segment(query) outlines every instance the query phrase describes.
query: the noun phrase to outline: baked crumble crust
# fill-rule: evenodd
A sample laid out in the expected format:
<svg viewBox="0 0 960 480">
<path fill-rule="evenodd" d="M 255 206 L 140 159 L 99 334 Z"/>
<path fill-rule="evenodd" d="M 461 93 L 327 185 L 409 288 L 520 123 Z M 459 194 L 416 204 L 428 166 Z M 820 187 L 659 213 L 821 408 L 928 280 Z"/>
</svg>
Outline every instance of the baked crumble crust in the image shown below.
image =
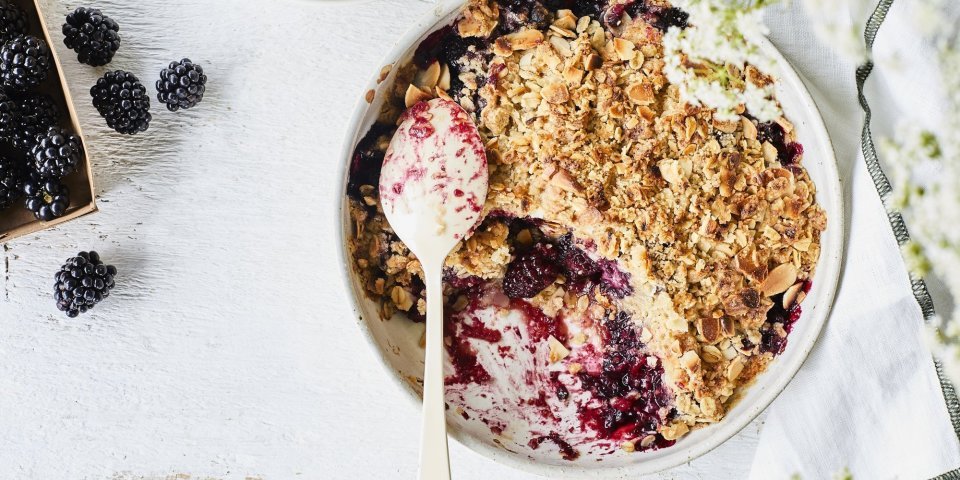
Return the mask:
<svg viewBox="0 0 960 480">
<path fill-rule="evenodd" d="M 528 25 L 490 40 L 487 53 L 472 45 L 460 59 L 455 80 L 451 78 L 452 66 L 435 61 L 424 66 L 401 65 L 380 116 L 383 124 L 394 124 L 403 108 L 435 96 L 453 98 L 474 115 L 487 147 L 491 186 L 484 212 L 542 219 L 559 236 L 570 230 L 578 243 L 598 257 L 613 260 L 630 274 L 632 293 L 621 299 L 564 289 L 563 277 L 529 301 L 550 315 L 601 317 L 614 308 L 630 314 L 649 352 L 659 358 L 674 396 L 676 414 L 658 432 L 671 441 L 700 425 L 720 421 L 740 390 L 751 382 L 782 348 L 790 323 L 771 321 L 770 312 L 796 310 L 810 284 L 820 252 L 820 234 L 826 227 L 826 216 L 815 200 L 815 189 L 794 148 L 784 159 L 784 146 L 797 145 L 792 123 L 782 117 L 773 124 L 760 124 L 745 111 L 737 122 L 717 121 L 710 110 L 685 104 L 663 74 L 661 31 L 642 18 L 625 18 L 614 28 L 588 16 L 578 17 L 568 10 L 559 10 L 543 25 Z M 425 312 L 422 274 L 419 263 L 391 231 L 380 207 L 374 184 L 362 184 L 350 207 L 355 229 L 350 248 L 365 290 L 380 303 L 384 320 L 399 311 L 420 319 Z M 453 276 L 500 280 L 513 258 L 507 239 L 509 227 L 501 221 L 487 221 L 452 253 L 445 264 Z M 484 38 L 497 31 L 501 10 L 494 1 L 471 0 L 455 27 L 460 36 Z M 733 77 L 760 84 L 774 80 L 750 66 L 743 71 L 728 66 Z M 370 138 L 366 148 L 384 151 L 391 132 Z M 448 285 L 446 302 L 456 310 L 466 304 Z M 565 361 L 564 345 L 551 342 L 551 360 Z M 769 131 L 783 132 L 782 143 Z"/>
</svg>

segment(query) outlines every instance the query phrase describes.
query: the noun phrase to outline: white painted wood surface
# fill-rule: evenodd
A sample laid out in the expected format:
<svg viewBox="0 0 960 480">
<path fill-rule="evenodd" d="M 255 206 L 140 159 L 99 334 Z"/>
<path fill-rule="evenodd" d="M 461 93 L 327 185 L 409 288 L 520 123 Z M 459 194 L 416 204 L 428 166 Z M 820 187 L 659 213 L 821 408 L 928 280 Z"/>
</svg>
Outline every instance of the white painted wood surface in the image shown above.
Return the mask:
<svg viewBox="0 0 960 480">
<path fill-rule="evenodd" d="M 100 212 L 57 229 L 19 239 L 4 246 L 5 271 L 0 296 L 0 479 L 245 479 L 372 479 L 415 478 L 419 412 L 385 376 L 354 323 L 341 282 L 333 231 L 339 148 L 347 118 L 363 92 L 360 85 L 379 69 L 382 54 L 432 3 L 424 0 L 379 0 L 349 4 L 297 1 L 102 0 L 92 4 L 120 22 L 123 46 L 109 68 L 134 71 L 152 91 L 152 84 L 166 63 L 186 56 L 203 65 L 210 79 L 204 101 L 194 110 L 173 114 L 153 103 L 154 119 L 147 133 L 127 138 L 109 130 L 90 104 L 89 88 L 106 69 L 78 65 L 72 52 L 57 43 L 84 128 L 97 182 Z M 120 270 L 115 293 L 89 315 L 70 321 L 54 308 L 51 278 L 63 261 L 81 249 L 96 249 Z M 749 468 L 761 423 L 760 419 L 717 450 L 658 479 L 743 478 Z M 490 462 L 454 443 L 451 447 L 454 474 L 457 479 L 517 479 L 529 477 Z M 56 26 L 78 2 L 43 0 L 47 22 Z"/>
</svg>

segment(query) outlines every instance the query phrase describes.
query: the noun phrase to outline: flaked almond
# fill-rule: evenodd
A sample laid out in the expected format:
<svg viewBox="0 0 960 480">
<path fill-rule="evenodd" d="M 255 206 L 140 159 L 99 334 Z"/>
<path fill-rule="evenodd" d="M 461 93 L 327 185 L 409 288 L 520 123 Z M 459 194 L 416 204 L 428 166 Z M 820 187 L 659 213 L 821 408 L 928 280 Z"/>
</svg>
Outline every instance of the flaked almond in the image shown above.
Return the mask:
<svg viewBox="0 0 960 480">
<path fill-rule="evenodd" d="M 386 65 L 382 67 L 378 77 L 377 83 L 380 83 L 384 81 L 387 77 L 391 71 L 393 67 L 393 63 Z"/>
<path fill-rule="evenodd" d="M 684 180 L 684 176 L 679 163 L 677 160 L 662 160 L 658 166 L 662 177 L 669 183 L 673 185 L 681 185 Z"/>
<path fill-rule="evenodd" d="M 560 29 L 569 30 L 575 30 L 577 27 L 577 20 L 576 16 L 572 14 L 571 10 L 560 10 L 558 14 L 557 20 L 552 24 Z M 560 12 L 565 12 L 561 17 Z"/>
<path fill-rule="evenodd" d="M 414 84 L 410 84 L 406 92 L 405 97 L 405 105 L 408 109 L 413 106 L 422 101 L 428 100 L 432 98 L 431 94 L 420 89 L 416 86 Z"/>
<path fill-rule="evenodd" d="M 452 97 L 448 94 L 446 90 L 441 88 L 442 87 L 439 86 L 435 87 L 435 91 L 436 97 L 441 98 L 445 100 L 452 101 Z"/>
<path fill-rule="evenodd" d="M 802 292 L 804 284 L 804 282 L 800 281 L 789 287 L 784 293 L 782 304 L 784 309 L 788 310 L 801 300 L 803 298 L 798 298 Z"/>
<path fill-rule="evenodd" d="M 635 54 L 635 44 L 631 41 L 617 37 L 613 39 L 613 47 L 619 59 L 623 61 L 629 61 Z"/>
<path fill-rule="evenodd" d="M 570 176 L 566 171 L 560 170 L 551 178 L 550 183 L 566 191 L 574 193 L 582 192 L 583 188 L 579 185 L 577 181 Z"/>
<path fill-rule="evenodd" d="M 721 330 L 724 336 L 728 337 L 732 336 L 736 333 L 735 326 L 735 322 L 733 318 L 724 316 L 721 320 Z"/>
<path fill-rule="evenodd" d="M 629 99 L 635 103 L 641 105 L 647 105 L 654 102 L 655 98 L 652 85 L 645 83 L 634 83 L 627 87 L 626 92 Z"/>
<path fill-rule="evenodd" d="M 414 79 L 414 83 L 422 90 L 431 92 L 438 83 L 441 73 L 442 68 L 439 62 L 435 60 L 426 69 L 418 71 Z"/>
<path fill-rule="evenodd" d="M 466 16 L 457 23 L 458 34 L 459 33 L 461 37 L 471 37 L 480 36 L 482 29 L 482 24 L 479 19 L 471 16 Z"/>
<path fill-rule="evenodd" d="M 791 263 L 785 263 L 771 270 L 761 287 L 763 294 L 768 297 L 778 294 L 783 292 L 796 283 L 798 272 L 796 267 Z"/>
<path fill-rule="evenodd" d="M 621 444 L 621 448 L 624 452 L 629 453 L 633 453 L 635 450 L 635 443 L 632 441 L 626 441 Z"/>
<path fill-rule="evenodd" d="M 365 100 L 368 104 L 373 102 L 375 98 L 376 91 L 373 89 L 371 89 L 366 92 L 365 96 Z"/>
<path fill-rule="evenodd" d="M 561 83 L 555 83 L 546 86 L 540 91 L 541 95 L 548 103 L 555 104 L 561 104 L 567 102 L 569 99 L 569 92 L 566 86 Z"/>
<path fill-rule="evenodd" d="M 449 66 L 446 64 L 441 65 L 441 70 L 437 85 L 438 87 L 444 90 L 449 90 L 451 86 L 451 75 Z"/>
<path fill-rule="evenodd" d="M 736 121 L 724 121 L 714 118 L 713 121 L 713 127 L 717 130 L 726 133 L 734 133 L 740 123 Z"/>
<path fill-rule="evenodd" d="M 583 78 L 584 72 L 577 65 L 573 64 L 564 70 L 563 74 L 564 80 L 568 83 L 572 85 L 579 85 Z"/>
<path fill-rule="evenodd" d="M 656 439 L 656 435 L 646 435 L 641 441 L 640 443 L 642 448 L 646 448 L 650 446 L 654 443 Z"/>
<path fill-rule="evenodd" d="M 549 349 L 549 359 L 551 363 L 556 363 L 562 360 L 568 356 L 570 352 L 561 342 L 551 335 L 548 339 Z"/>
<path fill-rule="evenodd" d="M 763 73 L 753 66 L 752 65 L 748 65 L 745 70 L 745 77 L 747 81 L 758 87 L 764 87 L 771 84 L 773 82 L 773 78 Z"/>
<path fill-rule="evenodd" d="M 723 358 L 722 352 L 716 347 L 712 345 L 705 345 L 702 349 L 701 355 L 704 361 L 711 364 L 720 362 Z"/>
<path fill-rule="evenodd" d="M 394 286 L 391 292 L 391 299 L 398 309 L 408 312 L 413 305 L 413 295 L 405 289 L 399 286 Z"/>
<path fill-rule="evenodd" d="M 649 343 L 652 340 L 653 334 L 650 328 L 644 327 L 643 328 L 640 333 L 640 337 L 641 341 L 645 343 Z"/>
<path fill-rule="evenodd" d="M 685 140 L 690 141 L 696 132 L 697 128 L 697 122 L 695 118 L 691 116 L 687 116 L 684 122 L 685 126 L 684 136 Z"/>
<path fill-rule="evenodd" d="M 734 358 L 727 367 L 725 374 L 728 380 L 732 381 L 738 378 L 744 369 L 745 363 L 742 357 L 738 356 L 739 357 Z"/>
<path fill-rule="evenodd" d="M 603 64 L 603 60 L 601 56 L 594 53 L 592 53 L 584 57 L 584 70 L 591 71 L 600 68 Z"/>
<path fill-rule="evenodd" d="M 556 36 L 551 36 L 548 41 L 556 50 L 558 54 L 562 57 L 568 57 L 572 55 L 572 50 L 569 42 L 563 38 Z"/>
<path fill-rule="evenodd" d="M 758 132 L 756 126 L 753 121 L 747 118 L 741 117 L 741 122 L 745 138 L 752 140 L 756 140 L 758 137 Z"/>
<path fill-rule="evenodd" d="M 556 22 L 548 28 L 552 31 L 563 37 L 570 38 L 576 38 L 577 36 L 572 30 L 575 26 L 575 24 L 570 24 L 574 21 L 570 20 L 571 21 L 566 24 L 572 28 L 566 28 L 558 26 Z"/>
<path fill-rule="evenodd" d="M 581 371 L 583 370 L 583 365 L 575 362 L 568 365 L 568 372 L 571 374 L 575 375 Z"/>
<path fill-rule="evenodd" d="M 690 372 L 695 372 L 699 370 L 700 366 L 701 360 L 698 354 L 694 350 L 689 350 L 682 355 L 679 360 L 682 367 Z"/>
<path fill-rule="evenodd" d="M 701 318 L 699 322 L 699 333 L 709 343 L 714 343 L 721 337 L 721 331 L 720 320 L 712 317 L 708 317 L 704 318 Z"/>
<path fill-rule="evenodd" d="M 494 41 L 493 46 L 493 51 L 496 56 L 505 57 L 509 57 L 513 52 L 510 42 L 504 37 L 500 37 Z"/>
<path fill-rule="evenodd" d="M 773 164 L 778 162 L 778 153 L 775 147 L 769 142 L 764 141 L 762 145 L 762 153 L 765 161 L 769 164 Z"/>
<path fill-rule="evenodd" d="M 676 440 L 684 435 L 689 432 L 689 427 L 684 423 L 676 423 L 662 428 L 660 432 L 664 439 L 669 440 Z"/>
<path fill-rule="evenodd" d="M 533 48 L 541 44 L 544 39 L 543 33 L 537 29 L 527 28 L 501 37 L 501 39 L 505 40 L 509 46 L 514 51 L 521 51 Z"/>
</svg>

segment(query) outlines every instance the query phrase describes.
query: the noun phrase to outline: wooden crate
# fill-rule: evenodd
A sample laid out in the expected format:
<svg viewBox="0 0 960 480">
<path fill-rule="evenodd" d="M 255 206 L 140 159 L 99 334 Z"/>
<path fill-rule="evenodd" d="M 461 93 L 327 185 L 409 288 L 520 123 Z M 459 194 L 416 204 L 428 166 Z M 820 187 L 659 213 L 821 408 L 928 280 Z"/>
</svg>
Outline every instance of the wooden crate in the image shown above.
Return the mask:
<svg viewBox="0 0 960 480">
<path fill-rule="evenodd" d="M 79 136 L 84 146 L 81 164 L 77 170 L 62 179 L 70 192 L 70 205 L 65 215 L 50 222 L 43 222 L 37 219 L 23 207 L 23 201 L 19 200 L 13 205 L 0 212 L 0 242 L 5 242 L 15 238 L 51 228 L 97 211 L 95 196 L 93 176 L 84 138 L 66 81 L 59 57 L 37 0 L 12 0 L 26 12 L 28 19 L 28 33 L 43 38 L 49 45 L 54 65 L 46 81 L 35 90 L 50 95 L 59 108 L 62 116 L 60 125 L 72 131 Z M 16 155 L 21 154 L 5 143 L 0 145 L 0 155 Z M 60 25 L 54 25 L 55 28 L 59 30 Z M 77 61 L 74 57 L 67 61 Z"/>
</svg>

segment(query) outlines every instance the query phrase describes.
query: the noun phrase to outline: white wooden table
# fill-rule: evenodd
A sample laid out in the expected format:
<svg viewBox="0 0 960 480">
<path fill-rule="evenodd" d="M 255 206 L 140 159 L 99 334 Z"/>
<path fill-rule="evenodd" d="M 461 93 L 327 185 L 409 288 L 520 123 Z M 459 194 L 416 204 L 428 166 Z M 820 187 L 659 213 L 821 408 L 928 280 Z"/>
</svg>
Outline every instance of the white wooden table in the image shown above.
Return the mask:
<svg viewBox="0 0 960 480">
<path fill-rule="evenodd" d="M 338 189 L 338 153 L 347 120 L 367 78 L 378 70 L 383 53 L 432 3 L 421 0 L 380 0 L 351 5 L 296 1 L 102 0 L 92 3 L 121 24 L 122 48 L 108 68 L 132 70 L 153 91 L 152 84 L 166 63 L 186 56 L 203 65 L 210 79 L 204 101 L 194 110 L 172 114 L 153 102 L 154 119 L 146 133 L 127 138 L 109 130 L 90 104 L 89 88 L 106 69 L 78 65 L 72 52 L 57 43 L 80 115 L 96 177 L 100 212 L 62 227 L 11 242 L 3 247 L 4 269 L 0 287 L 0 479 L 374 479 L 415 478 L 419 412 L 387 378 L 355 325 L 341 283 L 332 227 Z M 64 260 L 80 250 L 96 249 L 119 269 L 118 284 L 110 298 L 83 317 L 71 321 L 56 310 L 52 295 L 52 276 Z M 749 468 L 761 423 L 759 419 L 720 449 L 658 478 L 742 478 Z M 452 444 L 452 461 L 457 479 L 529 478 Z M 63 17 L 77 2 L 44 0 L 46 18 L 58 42 Z"/>
</svg>

